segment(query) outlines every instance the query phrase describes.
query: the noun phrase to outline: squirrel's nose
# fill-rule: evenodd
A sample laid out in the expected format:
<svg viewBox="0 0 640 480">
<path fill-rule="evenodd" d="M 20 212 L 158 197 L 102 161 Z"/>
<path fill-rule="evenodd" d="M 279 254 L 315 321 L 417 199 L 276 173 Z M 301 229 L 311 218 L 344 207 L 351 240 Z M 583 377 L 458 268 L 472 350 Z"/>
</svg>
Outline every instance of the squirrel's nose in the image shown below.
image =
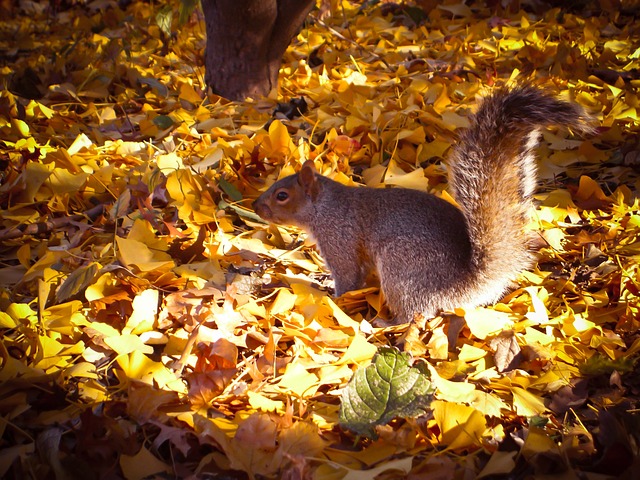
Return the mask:
<svg viewBox="0 0 640 480">
<path fill-rule="evenodd" d="M 269 218 L 271 214 L 271 212 L 268 206 L 262 201 L 260 197 L 252 203 L 252 207 L 256 214 L 265 220 Z"/>
</svg>

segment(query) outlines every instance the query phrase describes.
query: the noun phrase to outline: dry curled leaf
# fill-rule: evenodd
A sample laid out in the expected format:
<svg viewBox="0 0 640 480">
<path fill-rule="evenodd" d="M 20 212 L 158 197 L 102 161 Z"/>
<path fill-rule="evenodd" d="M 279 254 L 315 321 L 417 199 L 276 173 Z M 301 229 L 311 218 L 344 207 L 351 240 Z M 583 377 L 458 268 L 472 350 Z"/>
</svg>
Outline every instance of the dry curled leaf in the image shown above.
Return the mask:
<svg viewBox="0 0 640 480">
<path fill-rule="evenodd" d="M 518 367 L 522 361 L 522 351 L 518 343 L 514 331 L 503 331 L 500 335 L 492 339 L 489 343 L 490 347 L 494 350 L 494 361 L 499 372 L 509 371 L 518 368 Z"/>
</svg>

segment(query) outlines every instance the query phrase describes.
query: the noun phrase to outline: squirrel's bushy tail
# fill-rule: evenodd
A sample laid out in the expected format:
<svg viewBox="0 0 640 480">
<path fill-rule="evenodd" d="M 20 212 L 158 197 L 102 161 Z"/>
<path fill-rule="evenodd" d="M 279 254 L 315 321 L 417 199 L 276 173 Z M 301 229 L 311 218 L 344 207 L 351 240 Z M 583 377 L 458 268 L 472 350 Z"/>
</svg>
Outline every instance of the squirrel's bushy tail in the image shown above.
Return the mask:
<svg viewBox="0 0 640 480">
<path fill-rule="evenodd" d="M 537 144 L 541 128 L 553 125 L 567 127 L 584 132 L 591 130 L 588 118 L 579 106 L 559 100 L 532 85 L 504 87 L 495 91 L 482 102 L 478 111 L 472 118 L 470 127 L 463 132 L 449 162 L 451 186 L 455 197 L 467 220 L 473 253 L 471 271 L 478 275 L 471 283 L 475 288 L 469 294 L 475 304 L 494 303 L 505 293 L 520 272 L 531 267 L 534 261 L 531 245 L 532 236 L 525 228 L 536 182 L 536 169 L 533 149 Z"/>
</svg>

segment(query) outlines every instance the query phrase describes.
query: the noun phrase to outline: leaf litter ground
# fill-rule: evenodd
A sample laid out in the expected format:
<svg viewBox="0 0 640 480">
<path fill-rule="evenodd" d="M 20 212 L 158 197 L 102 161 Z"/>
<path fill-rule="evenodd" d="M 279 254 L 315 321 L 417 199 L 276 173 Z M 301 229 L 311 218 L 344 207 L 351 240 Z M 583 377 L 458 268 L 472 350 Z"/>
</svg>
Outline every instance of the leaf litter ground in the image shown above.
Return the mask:
<svg viewBox="0 0 640 480">
<path fill-rule="evenodd" d="M 2 4 L 0 120 L 0 286 L 0 476 L 7 478 L 356 478 L 457 478 L 496 477 L 630 478 L 638 466 L 638 403 L 640 214 L 637 197 L 640 30 L 636 9 L 603 0 L 574 11 L 509 1 L 503 7 L 424 0 L 416 6 L 327 2 L 313 12 L 285 55 L 278 96 L 235 103 L 203 94 L 204 24 L 198 11 L 168 35 L 159 28 L 155 3 L 105 1 Z M 375 288 L 331 299 L 329 278 L 310 240 L 294 229 L 267 227 L 250 210 L 250 201 L 269 185 L 309 158 L 337 181 L 421 188 L 446 197 L 446 154 L 486 86 L 514 77 L 537 78 L 590 110 L 602 128 L 587 140 L 547 131 L 539 148 L 541 181 L 533 227 L 541 231 L 539 267 L 522 275 L 518 288 L 495 306 L 438 317 L 420 325 L 384 328 L 387 313 Z M 339 394 L 357 368 L 367 366 L 379 347 L 395 346 L 425 361 L 437 392 L 426 414 L 377 427 L 377 441 L 360 438 L 338 426 Z M 301 116 L 297 110 L 301 96 L 309 107 Z"/>
</svg>

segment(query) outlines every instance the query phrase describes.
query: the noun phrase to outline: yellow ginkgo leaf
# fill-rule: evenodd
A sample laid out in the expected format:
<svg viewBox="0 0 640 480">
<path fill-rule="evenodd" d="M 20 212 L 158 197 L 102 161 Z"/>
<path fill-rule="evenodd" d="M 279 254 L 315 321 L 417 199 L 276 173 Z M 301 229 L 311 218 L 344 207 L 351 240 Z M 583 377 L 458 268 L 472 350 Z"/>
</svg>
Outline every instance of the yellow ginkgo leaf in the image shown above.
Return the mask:
<svg viewBox="0 0 640 480">
<path fill-rule="evenodd" d="M 532 393 L 520 387 L 513 386 L 511 390 L 513 395 L 513 405 L 517 414 L 528 417 L 540 415 L 546 411 L 543 399 L 538 395 Z"/>
<path fill-rule="evenodd" d="M 152 454 L 149 450 L 142 446 L 138 453 L 134 455 L 121 454 L 119 463 L 125 477 L 129 480 L 140 480 L 154 476 L 161 473 L 167 474 L 171 474 L 172 470 L 170 466 L 164 463 Z"/>
<path fill-rule="evenodd" d="M 442 444 L 453 450 L 481 444 L 481 438 L 487 428 L 486 420 L 483 414 L 474 408 L 457 403 L 441 401 L 434 401 L 431 406 L 433 410 L 434 418 L 440 430 L 440 440 Z"/>
<path fill-rule="evenodd" d="M 508 405 L 496 395 L 475 389 L 470 395 L 465 402 L 487 416 L 491 417 L 500 418 L 503 412 L 510 409 Z"/>
<path fill-rule="evenodd" d="M 272 304 L 269 314 L 273 315 L 277 315 L 291 310 L 295 304 L 296 300 L 296 296 L 287 289 L 283 288 L 279 290 L 275 300 Z"/>
<path fill-rule="evenodd" d="M 444 379 L 437 372 L 429 363 L 427 365 L 431 374 L 431 380 L 436 388 L 436 396 L 438 399 L 445 400 L 449 402 L 468 402 L 472 397 L 473 393 L 476 389 L 475 385 L 465 382 L 456 382 Z"/>
<path fill-rule="evenodd" d="M 513 322 L 508 314 L 487 308 L 478 307 L 478 308 L 466 311 L 464 317 L 467 325 L 475 337 L 481 340 L 486 339 L 489 335 L 498 333 L 513 325 Z"/>
<path fill-rule="evenodd" d="M 127 321 L 125 328 L 123 329 L 123 333 L 130 333 L 136 335 L 153 330 L 158 307 L 159 295 L 157 290 L 153 289 L 148 289 L 139 293 L 132 301 L 133 312 Z"/>
<path fill-rule="evenodd" d="M 477 478 L 479 479 L 496 475 L 503 475 L 512 472 L 515 467 L 515 458 L 518 452 L 511 451 L 511 452 L 496 450 L 491 456 L 489 460 L 480 473 Z"/>
<path fill-rule="evenodd" d="M 467 362 L 472 362 L 484 357 L 488 354 L 488 350 L 467 344 L 464 344 L 461 349 L 458 355 L 458 359 Z"/>
<path fill-rule="evenodd" d="M 179 97 L 195 105 L 202 103 L 202 98 L 195 90 L 191 84 L 186 82 L 181 84 L 179 92 Z"/>
<path fill-rule="evenodd" d="M 248 391 L 247 393 L 248 395 L 249 403 L 255 410 L 259 410 L 265 412 L 280 412 L 284 411 L 284 403 L 281 401 L 275 401 L 270 399 L 259 393 Z"/>
<path fill-rule="evenodd" d="M 140 352 L 145 354 L 149 354 L 153 353 L 153 347 L 144 344 L 138 335 L 128 334 L 114 336 L 105 338 L 103 341 L 119 355 L 127 355 L 133 352 Z"/>
<path fill-rule="evenodd" d="M 11 329 L 16 327 L 17 325 L 16 321 L 8 314 L 4 312 L 0 312 L 0 328 L 4 328 Z"/>
<path fill-rule="evenodd" d="M 355 334 L 351 343 L 337 364 L 354 364 L 361 365 L 371 360 L 377 351 L 376 346 L 368 342 L 363 334 Z"/>
<path fill-rule="evenodd" d="M 29 136 L 30 130 L 28 124 L 22 120 L 14 118 L 10 120 L 14 128 L 21 136 L 25 137 L 25 138 Z"/>
<path fill-rule="evenodd" d="M 126 267 L 136 266 L 142 273 L 164 268 L 171 268 L 174 264 L 173 260 L 167 255 L 162 252 L 153 251 L 143 243 L 139 241 L 126 238 L 116 237 L 116 243 L 118 247 L 118 257 Z"/>
<path fill-rule="evenodd" d="M 286 155 L 296 150 L 285 124 L 284 126 L 279 120 L 275 120 L 270 124 L 268 138 L 270 145 L 270 154 L 282 154 Z"/>
<path fill-rule="evenodd" d="M 290 363 L 287 367 L 284 373 L 277 384 L 280 390 L 293 394 L 298 397 L 303 398 L 314 395 L 319 385 L 319 380 L 316 374 L 308 372 L 306 368 L 299 363 Z"/>
</svg>

